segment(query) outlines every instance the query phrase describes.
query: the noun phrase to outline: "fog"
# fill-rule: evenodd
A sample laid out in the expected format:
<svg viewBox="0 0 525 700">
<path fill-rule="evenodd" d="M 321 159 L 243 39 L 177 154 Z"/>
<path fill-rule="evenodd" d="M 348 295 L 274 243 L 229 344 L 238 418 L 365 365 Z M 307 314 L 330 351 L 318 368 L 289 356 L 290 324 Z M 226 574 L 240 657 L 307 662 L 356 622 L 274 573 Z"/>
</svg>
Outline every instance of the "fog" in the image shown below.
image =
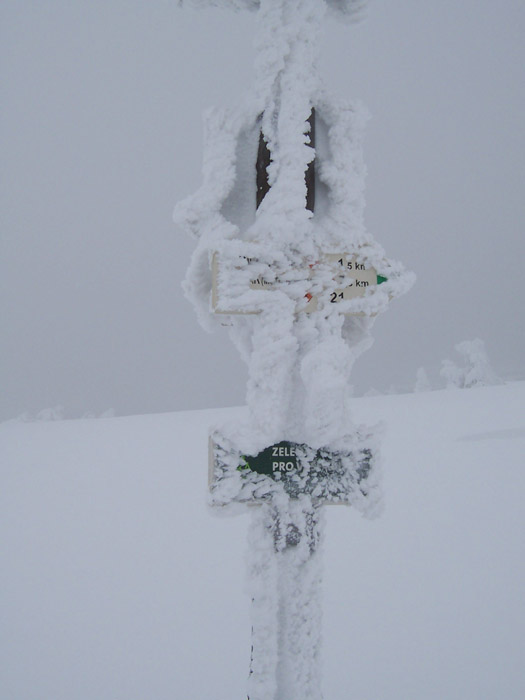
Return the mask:
<svg viewBox="0 0 525 700">
<path fill-rule="evenodd" d="M 171 219 L 174 204 L 200 187 L 202 150 L 201 114 L 207 106 L 230 105 L 240 98 L 252 81 L 254 14 L 215 10 L 192 11 L 167 0 L 47 0 L 4 0 L 0 6 L 1 144 L 0 312 L 1 316 L 0 420 L 61 404 L 67 417 L 98 414 L 111 407 L 118 415 L 243 404 L 247 373 L 226 334 L 207 335 L 199 326 L 180 285 L 195 243 L 177 231 Z M 354 391 L 412 390 L 418 367 L 424 367 L 437 388 L 441 361 L 454 355 L 453 345 L 465 339 L 483 338 L 496 373 L 507 379 L 525 377 L 525 341 L 521 279 L 525 248 L 522 232 L 524 209 L 525 5 L 519 0 L 421 2 L 417 0 L 371 0 L 364 22 L 349 26 L 326 22 L 322 53 L 322 76 L 336 95 L 362 99 L 371 113 L 363 154 L 368 168 L 366 224 L 388 253 L 418 275 L 416 286 L 378 319 L 374 327 L 375 344 L 354 366 Z"/>
</svg>

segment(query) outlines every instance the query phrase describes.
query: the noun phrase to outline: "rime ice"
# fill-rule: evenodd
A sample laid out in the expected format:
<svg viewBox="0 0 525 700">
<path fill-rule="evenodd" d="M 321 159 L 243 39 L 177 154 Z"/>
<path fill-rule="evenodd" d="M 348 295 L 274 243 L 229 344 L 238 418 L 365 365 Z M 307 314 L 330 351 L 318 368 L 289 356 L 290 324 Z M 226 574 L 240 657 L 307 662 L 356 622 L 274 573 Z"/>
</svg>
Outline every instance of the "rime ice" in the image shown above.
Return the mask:
<svg viewBox="0 0 525 700">
<path fill-rule="evenodd" d="M 375 429 L 353 424 L 349 408 L 349 376 L 356 358 L 370 346 L 373 321 L 394 298 L 409 290 L 414 278 L 387 255 L 364 226 L 364 167 L 362 159 L 362 133 L 368 115 L 362 104 L 335 99 L 324 90 L 317 72 L 318 35 L 327 10 L 343 18 L 353 17 L 363 3 L 314 0 L 194 2 L 260 10 L 255 87 L 241 104 L 229 110 L 209 110 L 205 119 L 204 183 L 198 192 L 175 207 L 175 221 L 198 240 L 183 287 L 205 329 L 227 320 L 230 336 L 249 368 L 247 399 L 249 414 L 246 422 L 216 426 L 211 435 L 211 505 L 235 510 L 243 503 L 258 503 L 252 527 L 253 645 L 249 700 L 320 700 L 319 646 L 319 544 L 322 539 L 322 503 L 345 502 L 372 516 L 380 507 L 378 435 Z M 263 473 L 252 468 L 265 451 L 280 444 L 297 445 L 303 456 L 277 460 L 278 467 Z M 257 199 L 256 162 L 262 146 L 269 156 L 265 169 L 266 193 Z M 309 205 L 306 174 L 315 163 L 315 207 Z"/>
</svg>

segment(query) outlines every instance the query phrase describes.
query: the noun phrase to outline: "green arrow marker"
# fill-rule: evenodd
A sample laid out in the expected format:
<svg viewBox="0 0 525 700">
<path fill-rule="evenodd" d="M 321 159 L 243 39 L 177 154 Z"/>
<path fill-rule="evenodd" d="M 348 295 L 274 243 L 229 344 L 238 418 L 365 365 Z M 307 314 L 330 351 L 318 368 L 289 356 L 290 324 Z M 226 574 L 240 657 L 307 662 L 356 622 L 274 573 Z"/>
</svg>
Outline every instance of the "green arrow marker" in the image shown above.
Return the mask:
<svg viewBox="0 0 525 700">
<path fill-rule="evenodd" d="M 244 463 L 239 465 L 237 468 L 238 471 L 242 471 L 244 470 L 251 469 L 250 465 L 245 456 L 244 455 L 240 456 Z"/>
<path fill-rule="evenodd" d="M 382 283 L 387 281 L 388 278 L 385 277 L 381 275 L 377 274 L 377 283 L 378 285 Z"/>
</svg>

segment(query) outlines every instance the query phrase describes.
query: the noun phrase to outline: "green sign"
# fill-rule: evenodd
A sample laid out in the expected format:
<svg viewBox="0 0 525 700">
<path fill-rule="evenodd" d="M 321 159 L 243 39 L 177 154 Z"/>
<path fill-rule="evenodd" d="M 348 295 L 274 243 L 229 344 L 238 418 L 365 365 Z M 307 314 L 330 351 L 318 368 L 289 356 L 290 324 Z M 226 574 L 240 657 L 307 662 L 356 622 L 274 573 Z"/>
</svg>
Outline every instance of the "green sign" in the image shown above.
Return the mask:
<svg viewBox="0 0 525 700">
<path fill-rule="evenodd" d="M 212 434 L 210 441 L 210 488 L 216 503 L 221 503 L 224 497 L 230 503 L 234 492 L 237 502 L 251 502 L 271 499 L 276 489 L 283 489 L 292 499 L 307 493 L 318 501 L 335 503 L 350 502 L 356 493 L 363 494 L 372 467 L 373 455 L 367 438 L 356 433 L 348 447 L 333 449 L 327 447 L 315 448 L 305 444 L 283 441 L 267 447 L 253 456 L 237 450 L 230 440 L 217 431 Z"/>
<path fill-rule="evenodd" d="M 237 469 L 240 471 L 248 469 L 255 472 L 268 475 L 273 477 L 277 474 L 288 474 L 302 469 L 301 465 L 298 466 L 297 453 L 297 448 L 301 447 L 295 443 L 284 441 L 267 448 L 255 456 L 241 456 L 242 462 Z"/>
</svg>

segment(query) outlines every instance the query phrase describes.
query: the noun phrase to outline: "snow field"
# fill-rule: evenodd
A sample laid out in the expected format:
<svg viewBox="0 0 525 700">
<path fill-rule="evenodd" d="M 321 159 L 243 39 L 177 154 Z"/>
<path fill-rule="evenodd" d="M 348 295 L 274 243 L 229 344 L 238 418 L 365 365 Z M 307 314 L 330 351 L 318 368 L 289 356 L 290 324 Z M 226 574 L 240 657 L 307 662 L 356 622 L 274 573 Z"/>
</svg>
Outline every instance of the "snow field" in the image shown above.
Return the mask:
<svg viewBox="0 0 525 700">
<path fill-rule="evenodd" d="M 246 581 L 246 546 L 249 518 L 243 515 L 219 520 L 206 509 L 207 433 L 210 423 L 244 413 L 244 408 L 93 420 L 1 424 L 0 429 L 1 497 L 0 548 L 2 559 L 0 697 L 12 700 L 125 700 L 207 698 L 222 700 L 245 697 L 250 647 L 249 588 Z M 323 697 L 332 700 L 520 700 L 525 694 L 523 667 L 525 616 L 524 590 L 525 382 L 503 386 L 353 399 L 351 409 L 356 422 L 385 422 L 383 465 L 386 508 L 379 520 L 367 521 L 346 507 L 327 507 L 323 563 Z"/>
</svg>

